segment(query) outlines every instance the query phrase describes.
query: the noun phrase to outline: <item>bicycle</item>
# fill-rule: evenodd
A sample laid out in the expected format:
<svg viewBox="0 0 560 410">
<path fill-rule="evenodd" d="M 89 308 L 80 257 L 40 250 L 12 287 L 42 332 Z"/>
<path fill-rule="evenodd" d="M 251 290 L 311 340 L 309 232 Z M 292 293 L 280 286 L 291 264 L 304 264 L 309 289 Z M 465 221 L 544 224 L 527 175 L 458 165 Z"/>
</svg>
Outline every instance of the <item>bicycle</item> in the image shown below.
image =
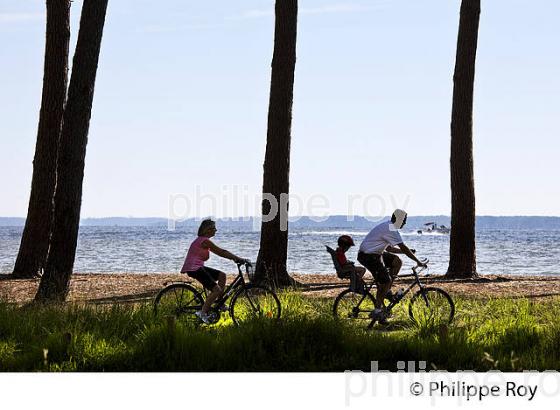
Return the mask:
<svg viewBox="0 0 560 410">
<path fill-rule="evenodd" d="M 409 303 L 409 317 L 413 322 L 427 324 L 450 324 L 454 318 L 455 310 L 455 305 L 450 295 L 442 289 L 434 287 L 426 287 L 420 281 L 419 274 L 428 268 L 422 267 L 412 267 L 412 274 L 402 275 L 397 276 L 396 279 L 413 278 L 413 283 L 406 289 L 402 289 L 394 295 L 386 308 L 387 316 L 393 309 L 414 287 L 418 286 L 419 290 L 413 295 Z M 377 319 L 372 319 L 371 314 L 375 308 L 374 297 L 370 291 L 374 286 L 374 280 L 369 285 L 365 285 L 362 291 L 356 291 L 350 288 L 340 293 L 335 300 L 333 308 L 333 313 L 336 318 L 343 319 L 360 319 L 370 321 L 368 329 L 372 328 Z M 427 259 L 422 263 L 427 264 Z"/>
<path fill-rule="evenodd" d="M 250 282 L 253 277 L 252 265 L 248 262 L 237 263 L 238 274 L 231 284 L 227 285 L 223 294 L 212 306 L 209 312 L 210 324 L 216 324 L 220 319 L 222 313 L 228 311 L 233 321 L 237 325 L 251 318 L 260 318 L 279 319 L 281 314 L 281 306 L 277 295 L 270 289 L 264 286 L 247 283 L 244 278 L 241 266 L 245 266 L 245 271 Z M 199 323 L 200 321 L 195 313 L 201 309 L 207 295 L 206 288 L 201 292 L 186 281 L 168 283 L 157 295 L 154 301 L 154 314 L 163 316 L 171 315 L 185 322 Z M 229 306 L 225 303 L 231 298 L 231 302 Z"/>
</svg>

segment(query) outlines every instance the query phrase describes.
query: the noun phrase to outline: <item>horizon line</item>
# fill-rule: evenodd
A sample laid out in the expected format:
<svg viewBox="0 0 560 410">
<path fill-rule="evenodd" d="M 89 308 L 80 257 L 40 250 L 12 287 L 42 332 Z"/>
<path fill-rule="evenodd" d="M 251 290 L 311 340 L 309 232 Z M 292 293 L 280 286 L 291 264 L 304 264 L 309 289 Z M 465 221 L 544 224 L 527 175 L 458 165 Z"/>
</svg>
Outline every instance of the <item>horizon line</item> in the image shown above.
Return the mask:
<svg viewBox="0 0 560 410">
<path fill-rule="evenodd" d="M 160 216 L 89 216 L 85 217 L 81 217 L 80 220 L 95 219 L 151 219 L 174 220 L 172 218 Z M 240 219 L 261 218 L 261 216 L 221 216 L 208 215 L 204 216 L 195 216 L 184 219 L 175 219 L 175 221 L 200 220 L 205 218 L 220 219 Z M 306 215 L 292 215 L 288 218 L 321 218 L 341 217 L 366 218 L 378 217 L 378 216 L 352 215 L 344 214 L 331 214 L 322 216 Z M 475 217 L 528 217 L 551 218 L 560 218 L 560 215 L 550 215 L 536 214 L 532 215 L 526 214 L 504 215 L 480 214 L 476 214 Z M 408 214 L 409 217 L 451 217 L 451 215 L 443 214 Z M 26 219 L 26 216 L 0 216 L 0 219 Z M 390 214 L 379 217 L 382 218 L 390 217 Z"/>
</svg>

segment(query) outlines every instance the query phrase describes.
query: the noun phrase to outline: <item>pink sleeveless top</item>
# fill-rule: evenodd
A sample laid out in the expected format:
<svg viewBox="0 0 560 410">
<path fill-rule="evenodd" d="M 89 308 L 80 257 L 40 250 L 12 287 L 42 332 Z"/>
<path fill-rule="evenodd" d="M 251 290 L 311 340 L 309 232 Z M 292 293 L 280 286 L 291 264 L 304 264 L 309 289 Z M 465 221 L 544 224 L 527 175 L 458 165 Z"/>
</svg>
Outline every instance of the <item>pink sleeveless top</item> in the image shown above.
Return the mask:
<svg viewBox="0 0 560 410">
<path fill-rule="evenodd" d="M 192 242 L 187 253 L 185 261 L 181 270 L 181 273 L 191 272 L 195 271 L 204 266 L 204 262 L 209 259 L 209 249 L 202 247 L 202 243 L 209 238 L 203 236 L 199 236 Z"/>
</svg>

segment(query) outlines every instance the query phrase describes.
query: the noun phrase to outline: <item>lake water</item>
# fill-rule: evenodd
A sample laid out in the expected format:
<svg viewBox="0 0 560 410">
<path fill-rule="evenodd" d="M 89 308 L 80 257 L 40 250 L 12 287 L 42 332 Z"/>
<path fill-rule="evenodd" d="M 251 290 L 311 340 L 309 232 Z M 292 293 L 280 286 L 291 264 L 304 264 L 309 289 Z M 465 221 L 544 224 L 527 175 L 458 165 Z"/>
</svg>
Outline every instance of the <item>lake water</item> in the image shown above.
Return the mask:
<svg viewBox="0 0 560 410">
<path fill-rule="evenodd" d="M 82 226 L 80 232 L 75 268 L 75 272 L 86 273 L 133 272 L 143 273 L 154 272 L 178 272 L 181 267 L 190 242 L 195 238 L 195 230 L 184 228 L 169 232 L 165 226 L 128 227 Z M 560 230 L 478 230 L 477 235 L 477 249 L 478 271 L 483 274 L 530 274 L 549 275 L 560 274 Z M 335 248 L 337 237 L 342 234 L 350 234 L 358 245 L 368 231 L 334 227 L 330 228 L 297 228 L 290 231 L 289 240 L 288 271 L 303 273 L 333 273 L 332 262 L 324 247 L 325 243 Z M 404 230 L 402 234 L 406 244 L 417 250 L 417 255 L 430 258 L 430 273 L 445 274 L 448 262 L 449 236 L 440 234 L 427 234 L 419 235 L 415 232 Z M 214 240 L 216 244 L 240 256 L 255 260 L 257 256 L 260 232 L 223 229 L 218 226 L 219 231 Z M 13 267 L 22 234 L 22 227 L 0 227 L 0 273 L 9 273 Z M 208 265 L 229 272 L 236 271 L 233 262 L 212 255 Z M 357 246 L 348 251 L 349 259 L 356 260 Z M 413 266 L 412 262 L 405 257 L 405 267 Z"/>
</svg>

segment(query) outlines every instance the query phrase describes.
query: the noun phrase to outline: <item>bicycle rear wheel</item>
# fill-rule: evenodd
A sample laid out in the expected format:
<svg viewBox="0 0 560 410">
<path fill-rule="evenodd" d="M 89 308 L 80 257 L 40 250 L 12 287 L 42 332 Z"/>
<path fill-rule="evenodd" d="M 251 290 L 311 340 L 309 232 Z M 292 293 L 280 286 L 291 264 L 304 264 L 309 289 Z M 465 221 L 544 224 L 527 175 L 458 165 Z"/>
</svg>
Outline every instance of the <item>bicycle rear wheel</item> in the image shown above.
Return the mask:
<svg viewBox="0 0 560 410">
<path fill-rule="evenodd" d="M 336 319 L 354 319 L 371 320 L 369 316 L 375 307 L 373 297 L 369 292 L 365 297 L 361 294 L 354 292 L 350 289 L 346 289 L 336 297 L 333 307 L 333 313 Z"/>
<path fill-rule="evenodd" d="M 154 302 L 154 313 L 158 316 L 162 317 L 171 315 L 176 317 L 179 321 L 187 323 L 195 323 L 199 320 L 194 314 L 196 311 L 201 310 L 204 301 L 201 295 L 193 286 L 183 283 L 176 283 L 166 287 L 159 292 Z"/>
<path fill-rule="evenodd" d="M 412 298 L 409 305 L 409 314 L 411 319 L 418 324 L 430 326 L 435 325 L 449 324 L 454 319 L 455 309 L 454 303 L 448 293 L 441 289 L 437 288 L 424 288 L 423 290 L 419 290 Z"/>
<path fill-rule="evenodd" d="M 234 323 L 237 325 L 245 321 L 258 318 L 279 319 L 281 314 L 281 307 L 280 302 L 276 294 L 271 290 L 263 286 L 257 285 L 246 285 L 237 291 L 232 300 L 230 312 Z"/>
</svg>

